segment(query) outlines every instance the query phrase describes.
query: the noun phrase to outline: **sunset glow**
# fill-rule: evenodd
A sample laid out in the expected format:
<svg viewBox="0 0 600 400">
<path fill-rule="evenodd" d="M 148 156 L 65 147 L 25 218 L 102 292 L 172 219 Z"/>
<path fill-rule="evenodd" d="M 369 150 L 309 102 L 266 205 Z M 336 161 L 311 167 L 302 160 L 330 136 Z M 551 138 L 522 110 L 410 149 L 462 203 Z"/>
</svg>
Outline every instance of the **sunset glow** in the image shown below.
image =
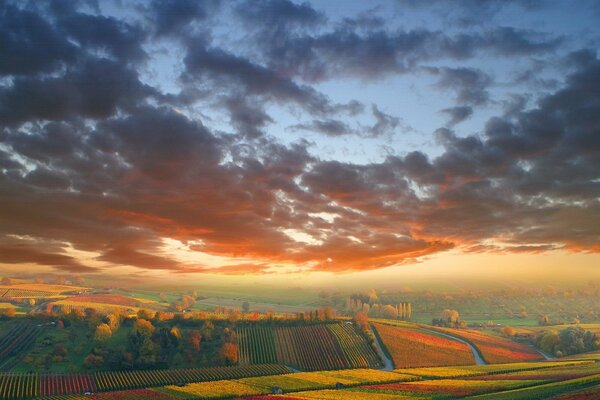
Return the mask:
<svg viewBox="0 0 600 400">
<path fill-rule="evenodd" d="M 349 278 L 380 269 L 374 276 L 391 276 L 404 270 L 427 276 L 429 267 L 441 274 L 505 274 L 493 265 L 519 266 L 518 270 L 565 269 L 598 273 L 590 266 L 600 264 L 600 174 L 598 132 L 600 111 L 597 7 L 572 9 L 566 1 L 549 4 L 466 2 L 446 14 L 442 1 L 426 7 L 417 2 L 233 2 L 101 2 L 94 4 L 3 2 L 0 20 L 5 49 L 15 54 L 0 61 L 0 267 L 7 271 L 98 276 L 198 278 L 205 274 L 267 276 L 342 274 Z M 561 17 L 567 8 L 578 25 L 565 24 Z"/>
</svg>

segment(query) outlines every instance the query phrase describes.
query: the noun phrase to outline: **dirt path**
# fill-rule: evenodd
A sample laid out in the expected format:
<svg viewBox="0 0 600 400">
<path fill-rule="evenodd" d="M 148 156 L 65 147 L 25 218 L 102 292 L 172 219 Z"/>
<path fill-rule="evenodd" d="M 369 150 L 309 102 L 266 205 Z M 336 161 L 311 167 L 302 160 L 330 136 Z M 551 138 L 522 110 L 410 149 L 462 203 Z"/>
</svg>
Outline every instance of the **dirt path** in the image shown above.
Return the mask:
<svg viewBox="0 0 600 400">
<path fill-rule="evenodd" d="M 384 362 L 384 366 L 379 370 L 386 371 L 391 371 L 395 368 L 394 367 L 392 360 L 388 358 L 383 349 L 377 335 L 374 333 L 373 328 L 374 327 L 370 326 L 370 330 L 372 335 L 373 335 L 375 344 L 379 355 L 380 357 Z"/>
</svg>

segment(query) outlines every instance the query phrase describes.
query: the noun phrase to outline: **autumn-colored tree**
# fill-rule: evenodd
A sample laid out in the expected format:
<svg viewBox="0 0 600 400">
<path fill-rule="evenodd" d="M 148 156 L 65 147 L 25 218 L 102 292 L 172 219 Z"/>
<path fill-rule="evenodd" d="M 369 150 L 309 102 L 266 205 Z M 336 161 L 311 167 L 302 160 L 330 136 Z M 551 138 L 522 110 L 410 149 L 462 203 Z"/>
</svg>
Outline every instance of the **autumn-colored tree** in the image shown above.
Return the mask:
<svg viewBox="0 0 600 400">
<path fill-rule="evenodd" d="M 396 319 L 398 316 L 398 311 L 394 306 L 390 305 L 385 305 L 383 308 L 383 312 L 385 317 L 391 319 Z"/>
<path fill-rule="evenodd" d="M 460 318 L 459 312 L 456 310 L 449 309 L 445 309 L 442 313 L 442 320 L 450 326 L 454 326 L 458 325 Z"/>
<path fill-rule="evenodd" d="M 150 337 L 154 333 L 155 329 L 151 322 L 145 319 L 138 319 L 134 324 L 132 331 L 134 333 L 138 335 L 141 335 Z"/>
<path fill-rule="evenodd" d="M 178 327 L 174 327 L 170 329 L 170 334 L 179 340 L 181 339 L 181 333 Z"/>
<path fill-rule="evenodd" d="M 409 303 L 407 305 L 407 310 L 406 319 L 411 319 L 412 317 L 412 305 L 413 304 Z"/>
<path fill-rule="evenodd" d="M 114 313 L 107 314 L 105 318 L 106 324 L 110 327 L 112 332 L 115 332 L 118 328 L 120 324 L 121 318 L 119 314 L 112 312 Z"/>
<path fill-rule="evenodd" d="M 111 329 L 109 325 L 105 323 L 101 323 L 103 324 L 98 325 L 95 331 L 95 335 L 94 336 L 96 341 L 103 342 L 107 340 L 107 339 L 111 337 L 112 333 Z"/>
<path fill-rule="evenodd" d="M 137 315 L 138 319 L 140 319 L 149 320 L 153 318 L 155 314 L 153 311 L 145 309 L 140 309 L 139 311 L 138 309 Z"/>
<path fill-rule="evenodd" d="M 233 324 L 235 324 L 240 318 L 240 313 L 237 311 L 233 310 L 229 313 L 228 317 L 228 321 Z"/>
<path fill-rule="evenodd" d="M 10 306 L 5 308 L 0 308 L 0 317 L 8 318 L 12 318 L 15 316 L 16 312 L 16 311 L 15 307 Z"/>
<path fill-rule="evenodd" d="M 329 306 L 328 306 L 324 308 L 325 320 L 330 320 L 334 319 L 335 315 L 333 308 Z"/>
<path fill-rule="evenodd" d="M 237 363 L 238 358 L 238 347 L 235 343 L 227 342 L 222 345 L 219 353 L 221 357 L 225 362 L 225 363 L 229 365 L 233 365 Z"/>
<path fill-rule="evenodd" d="M 369 327 L 369 322 L 367 314 L 366 314 L 361 311 L 360 311 L 355 314 L 354 319 L 355 324 L 362 330 L 364 331 L 368 331 Z"/>
<path fill-rule="evenodd" d="M 513 328 L 509 326 L 505 326 L 502 330 L 503 335 L 507 336 L 508 337 L 512 337 L 516 334 L 516 330 Z"/>
<path fill-rule="evenodd" d="M 199 352 L 201 347 L 201 344 L 202 336 L 199 331 L 193 331 L 189 333 L 187 341 L 189 347 L 191 351 Z"/>
</svg>

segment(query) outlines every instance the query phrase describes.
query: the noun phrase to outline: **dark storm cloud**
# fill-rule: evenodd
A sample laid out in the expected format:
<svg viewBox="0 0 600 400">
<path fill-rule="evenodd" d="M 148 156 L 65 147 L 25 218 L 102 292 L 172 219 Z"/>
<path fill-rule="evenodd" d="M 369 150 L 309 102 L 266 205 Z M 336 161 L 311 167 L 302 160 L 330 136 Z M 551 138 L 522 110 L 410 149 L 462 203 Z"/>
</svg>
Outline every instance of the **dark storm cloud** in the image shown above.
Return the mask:
<svg viewBox="0 0 600 400">
<path fill-rule="evenodd" d="M 184 61 L 186 68 L 186 75 L 185 80 L 191 82 L 195 80 L 212 79 L 217 82 L 217 86 L 228 87 L 233 87 L 237 90 L 243 89 L 244 95 L 259 96 L 271 101 L 286 102 L 294 103 L 310 112 L 320 114 L 334 112 L 336 108 L 325 95 L 306 85 L 300 85 L 291 80 L 281 76 L 269 69 L 244 58 L 217 48 L 206 47 L 202 39 L 196 39 L 190 46 Z"/>
<path fill-rule="evenodd" d="M 105 51 L 118 60 L 136 62 L 145 58 L 146 54 L 142 47 L 142 43 L 145 38 L 145 33 L 140 26 L 133 26 L 124 22 L 111 17 L 107 17 L 77 13 L 68 13 L 70 14 L 57 16 L 58 20 L 58 24 L 69 37 L 78 43 L 80 47 L 101 51 Z"/>
<path fill-rule="evenodd" d="M 43 16 L 32 11 L 22 10 L 6 2 L 1 2 L 0 7 L 0 47 L 1 51 L 0 64 L 0 75 L 21 75 L 42 72 L 50 72 L 55 70 L 65 63 L 73 61 L 78 53 L 76 46 L 66 40 L 58 29 L 54 26 Z"/>
<path fill-rule="evenodd" d="M 115 113 L 119 107 L 129 109 L 148 96 L 156 93 L 154 89 L 141 83 L 137 77 L 137 73 L 119 63 L 105 59 L 88 59 L 79 64 L 72 65 L 62 77 L 16 77 L 11 85 L 0 87 L 0 123 L 11 124 L 41 119 L 46 120 L 62 120 L 77 117 L 98 118 L 107 117 Z"/>
<path fill-rule="evenodd" d="M 96 263 L 175 272 L 266 273 L 272 264 L 299 263 L 330 271 L 365 270 L 413 261 L 419 257 L 457 247 L 479 251 L 545 251 L 556 248 L 599 252 L 600 198 L 600 63 L 592 49 L 567 54 L 560 67 L 569 74 L 559 88 L 536 97 L 532 106 L 524 96 L 516 96 L 503 113 L 488 120 L 481 132 L 470 136 L 450 129 L 490 102 L 491 78 L 485 71 L 457 64 L 480 56 L 499 57 L 545 56 L 564 44 L 559 37 L 505 26 L 457 32 L 430 29 L 393 30 L 352 19 L 334 23 L 308 4 L 283 1 L 246 2 L 227 6 L 214 2 L 160 1 L 130 10 L 138 19 L 86 13 L 64 2 L 63 9 L 0 4 L 0 140 L 0 262 L 45 264 L 62 271 L 96 272 L 103 269 L 70 256 L 69 247 L 89 252 Z M 315 84 L 326 80 L 357 78 L 370 83 L 396 74 L 421 73 L 425 68 L 438 79 L 436 88 L 456 93 L 456 104 L 441 111 L 450 116 L 449 126 L 435 131 L 440 153 L 434 157 L 418 150 L 390 157 L 381 162 L 361 164 L 320 159 L 309 142 L 282 145 L 267 129 L 278 122 L 272 108 L 285 107 L 301 122 L 292 128 L 315 131 L 329 136 L 354 135 L 354 139 L 385 137 L 407 129 L 397 112 L 349 98 L 342 105 L 328 98 Z M 147 70 L 152 54 L 143 50 L 157 38 L 165 45 L 180 48 L 183 54 L 177 83 L 182 92 L 163 93 Z M 221 256 L 257 259 L 215 271 L 178 259 L 163 246 L 166 238 L 179 241 L 191 250 Z M 224 44 L 227 35 L 215 35 L 211 28 L 227 11 L 244 21 L 240 42 Z M 229 127 L 218 132 L 204 117 L 212 107 L 224 112 Z M 309 244 L 286 235 L 287 229 L 312 236 Z M 487 240 L 505 243 L 510 246 L 484 247 Z M 485 2 L 491 10 L 500 3 Z M 333 220 L 319 217 L 319 213 L 331 215 Z"/>
</svg>

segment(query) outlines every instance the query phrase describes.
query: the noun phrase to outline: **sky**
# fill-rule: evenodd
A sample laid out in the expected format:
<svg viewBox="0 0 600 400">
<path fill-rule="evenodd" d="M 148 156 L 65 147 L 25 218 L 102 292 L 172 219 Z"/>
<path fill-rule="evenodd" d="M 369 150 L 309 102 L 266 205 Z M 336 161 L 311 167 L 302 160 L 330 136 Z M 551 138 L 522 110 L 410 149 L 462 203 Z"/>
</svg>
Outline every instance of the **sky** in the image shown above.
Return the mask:
<svg viewBox="0 0 600 400">
<path fill-rule="evenodd" d="M 0 1 L 0 274 L 46 273 L 105 277 L 201 279 L 208 276 L 262 279 L 410 279 L 406 271 L 441 279 L 450 274 L 506 276 L 508 272 L 533 279 L 546 271 L 558 276 L 576 273 L 598 278 L 600 230 L 600 1 L 410 0 L 368 1 L 119 1 Z"/>
</svg>

